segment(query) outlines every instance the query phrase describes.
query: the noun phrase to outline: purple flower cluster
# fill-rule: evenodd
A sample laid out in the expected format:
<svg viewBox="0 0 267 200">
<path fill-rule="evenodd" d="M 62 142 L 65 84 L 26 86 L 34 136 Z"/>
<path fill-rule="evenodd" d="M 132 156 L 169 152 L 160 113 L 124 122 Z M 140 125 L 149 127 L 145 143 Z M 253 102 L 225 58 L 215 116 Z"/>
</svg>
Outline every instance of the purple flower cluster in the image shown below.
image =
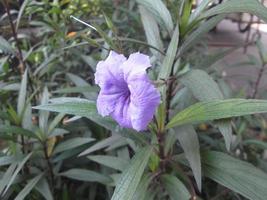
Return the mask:
<svg viewBox="0 0 267 200">
<path fill-rule="evenodd" d="M 124 55 L 111 51 L 106 60 L 100 61 L 97 65 L 95 76 L 95 81 L 101 88 L 97 101 L 97 108 L 99 113 L 103 116 L 107 116 L 109 115 L 120 124 L 121 127 L 132 128 L 138 131 L 147 129 L 147 125 L 152 119 L 156 109 L 160 102 L 160 94 L 151 82 L 146 72 L 147 68 L 151 67 L 149 57 L 140 53 L 132 53 L 127 60 Z"/>
</svg>

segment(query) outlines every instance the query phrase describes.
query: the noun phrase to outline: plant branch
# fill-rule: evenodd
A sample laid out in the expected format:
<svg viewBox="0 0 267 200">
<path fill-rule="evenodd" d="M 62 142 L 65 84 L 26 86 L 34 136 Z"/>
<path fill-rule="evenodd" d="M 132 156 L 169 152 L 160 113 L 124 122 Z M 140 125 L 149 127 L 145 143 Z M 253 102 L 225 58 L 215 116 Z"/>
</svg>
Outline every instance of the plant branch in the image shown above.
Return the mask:
<svg viewBox="0 0 267 200">
<path fill-rule="evenodd" d="M 17 50 L 18 51 L 16 57 L 17 55 L 17 57 L 19 61 L 19 67 L 18 67 L 21 74 L 21 75 L 24 74 L 24 71 L 26 67 L 23 57 L 22 52 L 19 46 L 19 41 L 17 35 L 17 34 L 12 18 L 10 11 L 10 9 L 9 4 L 7 0 L 4 0 L 4 5 L 6 12 L 8 16 L 9 21 L 12 32 L 12 34 L 14 38 L 16 44 Z"/>
<path fill-rule="evenodd" d="M 45 157 L 45 158 L 47 165 L 50 178 L 51 182 L 52 189 L 52 193 L 54 193 L 54 184 L 55 184 L 54 180 L 55 176 L 53 170 L 52 163 L 51 165 L 50 159 L 48 153 L 47 144 L 45 141 L 43 144 L 43 149 Z"/>
<path fill-rule="evenodd" d="M 257 80 L 256 81 L 254 89 L 253 87 L 252 99 L 255 99 L 257 95 L 260 83 L 261 80 L 264 73 L 265 68 L 266 64 L 267 63 L 263 63 L 261 68 L 258 74 Z"/>
</svg>

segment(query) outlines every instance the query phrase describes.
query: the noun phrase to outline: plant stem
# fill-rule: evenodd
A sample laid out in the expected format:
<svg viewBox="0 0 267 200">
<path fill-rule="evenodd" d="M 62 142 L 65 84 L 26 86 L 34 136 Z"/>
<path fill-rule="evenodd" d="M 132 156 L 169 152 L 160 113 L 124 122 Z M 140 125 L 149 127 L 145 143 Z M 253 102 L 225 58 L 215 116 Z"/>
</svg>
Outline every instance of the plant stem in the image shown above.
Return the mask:
<svg viewBox="0 0 267 200">
<path fill-rule="evenodd" d="M 259 86 L 260 84 L 261 79 L 263 75 L 266 64 L 267 63 L 263 63 L 258 75 L 255 85 L 254 90 L 253 88 L 252 99 L 255 99 L 257 95 Z"/>
<path fill-rule="evenodd" d="M 46 163 L 47 163 L 48 171 L 50 176 L 52 193 L 54 193 L 54 183 L 55 185 L 54 178 L 55 178 L 52 165 L 50 161 L 50 159 L 48 153 L 47 144 L 45 141 L 43 144 L 43 149 L 45 157 Z"/>
<path fill-rule="evenodd" d="M 9 4 L 7 0 L 2 1 L 4 2 L 5 9 L 8 16 L 9 21 L 11 28 L 12 32 L 16 45 L 18 51 L 16 57 L 17 55 L 17 57 L 19 61 L 19 65 L 18 67 L 21 74 L 21 75 L 24 74 L 25 66 L 26 66 L 23 58 L 22 52 L 19 46 L 19 43 L 16 30 L 14 25 L 10 11 L 10 9 Z"/>
</svg>

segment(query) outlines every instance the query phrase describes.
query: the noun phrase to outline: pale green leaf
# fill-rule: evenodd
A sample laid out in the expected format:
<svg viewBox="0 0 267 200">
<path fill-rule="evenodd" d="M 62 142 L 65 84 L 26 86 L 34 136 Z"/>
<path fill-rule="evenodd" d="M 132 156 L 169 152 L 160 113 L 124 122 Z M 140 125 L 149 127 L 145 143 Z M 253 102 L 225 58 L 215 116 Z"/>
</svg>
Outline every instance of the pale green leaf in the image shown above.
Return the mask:
<svg viewBox="0 0 267 200">
<path fill-rule="evenodd" d="M 240 116 L 267 112 L 267 100 L 241 99 L 228 99 L 226 100 L 220 100 L 208 101 L 197 103 L 185 109 L 174 116 L 168 124 L 167 127 L 168 128 L 185 124 L 196 123 L 213 120 L 223 119 L 227 118 L 236 117 Z"/>
<path fill-rule="evenodd" d="M 158 76 L 158 80 L 165 79 L 163 80 L 167 80 L 171 73 L 172 68 L 175 60 L 176 53 L 178 48 L 179 38 L 179 29 L 177 25 L 173 34 L 171 41 L 170 41 L 168 49 L 166 55 L 164 59 Z"/>
<path fill-rule="evenodd" d="M 157 24 L 155 20 L 151 14 L 142 6 L 139 6 L 139 11 L 141 15 L 141 18 L 145 32 L 148 44 L 153 46 L 162 51 L 163 51 L 163 44 L 161 38 L 159 29 Z M 154 49 L 150 48 L 150 51 L 156 56 L 161 56 L 161 54 L 157 51 Z"/>
<path fill-rule="evenodd" d="M 163 0 L 137 0 L 138 3 L 143 6 L 153 14 L 155 18 L 162 27 L 166 28 L 166 29 L 171 36 L 173 29 L 173 27 L 174 27 L 171 15 L 167 8 L 162 1 Z"/>
<path fill-rule="evenodd" d="M 17 112 L 20 117 L 22 117 L 25 106 L 27 89 L 27 83 L 28 75 L 27 77 L 28 71 L 27 69 L 26 69 L 22 77 L 21 85 L 18 98 L 17 108 Z"/>
<path fill-rule="evenodd" d="M 202 17 L 206 18 L 209 17 L 220 14 L 233 13 L 239 13 L 241 12 L 246 13 L 250 13 L 257 16 L 261 19 L 267 22 L 267 8 L 262 5 L 258 0 L 242 0 L 242 3 L 240 3 L 240 0 L 230 0 L 223 2 L 223 3 L 216 6 L 204 13 Z"/>
</svg>

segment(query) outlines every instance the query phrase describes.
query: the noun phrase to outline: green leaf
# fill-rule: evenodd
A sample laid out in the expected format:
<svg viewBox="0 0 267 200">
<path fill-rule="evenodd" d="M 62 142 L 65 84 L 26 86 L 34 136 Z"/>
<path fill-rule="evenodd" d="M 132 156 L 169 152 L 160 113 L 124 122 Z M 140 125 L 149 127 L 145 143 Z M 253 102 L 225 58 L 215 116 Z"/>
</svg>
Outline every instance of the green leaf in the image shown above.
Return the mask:
<svg viewBox="0 0 267 200">
<path fill-rule="evenodd" d="M 217 84 L 205 71 L 196 69 L 198 70 L 192 70 L 181 77 L 181 81 L 186 87 L 190 89 L 190 90 L 197 99 L 201 101 L 218 100 L 223 99 L 223 96 Z"/>
<path fill-rule="evenodd" d="M 146 147 L 137 152 L 131 161 L 128 167 L 123 172 L 120 179 L 117 184 L 113 195 L 111 200 L 129 200 L 133 198 L 135 191 L 136 190 L 141 179 L 148 162 L 151 154 L 152 152 L 152 148 L 150 147 Z"/>
<path fill-rule="evenodd" d="M 88 90 L 81 93 L 88 99 L 91 100 L 95 100 L 97 96 L 97 93 L 98 89 L 94 86 L 92 86 L 84 80 L 78 76 L 70 73 L 68 73 L 67 76 L 78 88 L 81 87 L 87 88 Z"/>
<path fill-rule="evenodd" d="M 143 176 L 136 190 L 132 199 L 130 200 L 147 200 L 146 195 L 147 195 L 150 184 L 153 179 L 152 175 L 151 174 L 147 174 Z"/>
<path fill-rule="evenodd" d="M 90 101 L 85 99 L 77 98 L 65 98 L 64 97 L 60 98 L 50 99 L 51 104 L 46 104 L 34 107 L 32 108 L 37 109 L 51 111 L 64 113 L 67 114 L 71 114 L 83 117 L 94 118 L 101 117 L 98 115 L 96 115 L 97 111 L 96 112 L 96 107 L 95 102 Z"/>
<path fill-rule="evenodd" d="M 82 181 L 91 182 L 97 182 L 105 184 L 109 183 L 113 180 L 107 176 L 101 174 L 90 170 L 82 169 L 74 168 L 76 169 L 71 169 L 67 171 L 63 172 L 59 174 L 61 176 L 68 177 L 68 178 Z"/>
<path fill-rule="evenodd" d="M 190 89 L 190 90 L 197 99 L 201 101 L 218 100 L 219 100 L 223 99 L 223 95 L 219 88 L 217 84 L 205 71 L 201 70 L 191 70 L 191 71 L 182 76 L 180 80 L 186 87 Z M 230 121 L 223 120 L 225 121 L 220 121 L 216 122 L 220 131 L 224 137 L 226 145 L 227 150 L 230 150 L 230 146 L 232 141 L 232 130 Z"/>
<path fill-rule="evenodd" d="M 120 157 L 109 156 L 97 155 L 95 156 L 87 156 L 87 158 L 100 164 L 114 169 L 117 170 L 123 171 L 129 164 L 129 162 L 127 160 L 119 158 Z"/>
<path fill-rule="evenodd" d="M 161 69 L 159 73 L 158 80 L 165 79 L 163 80 L 167 80 L 169 77 L 171 73 L 175 59 L 176 53 L 178 48 L 179 38 L 179 28 L 177 25 L 173 34 L 169 45 L 166 55 L 163 61 Z"/>
<path fill-rule="evenodd" d="M 6 39 L 1 36 L 0 37 L 0 50 L 2 50 L 4 54 L 5 53 L 11 54 L 15 55 L 15 51 L 14 50 L 10 44 Z"/>
<path fill-rule="evenodd" d="M 49 185 L 46 179 L 43 177 L 37 184 L 35 188 L 39 193 L 41 193 L 46 200 L 52 200 L 54 199 L 52 195 L 51 191 L 49 187 Z"/>
<path fill-rule="evenodd" d="M 216 26 L 219 22 L 225 18 L 225 15 L 219 15 L 214 17 L 213 17 L 210 19 L 199 24 L 197 29 L 195 30 L 187 36 L 178 51 L 178 56 L 181 56 L 187 51 L 200 41 L 203 36 Z"/>
<path fill-rule="evenodd" d="M 139 6 L 139 11 L 141 15 L 141 18 L 145 32 L 148 44 L 154 46 L 162 51 L 163 49 L 163 44 L 160 36 L 160 32 L 157 24 L 153 17 L 143 6 Z M 156 56 L 161 56 L 158 51 L 155 50 L 151 48 L 150 47 L 150 51 Z"/>
<path fill-rule="evenodd" d="M 48 134 L 48 126 L 49 112 L 44 110 L 40 110 L 39 113 L 39 126 L 42 131 L 44 134 Z M 47 104 L 49 99 L 49 93 L 47 87 L 45 87 L 43 92 L 42 95 L 41 104 L 44 105 L 42 104 Z"/>
<path fill-rule="evenodd" d="M 138 3 L 143 6 L 153 14 L 155 18 L 162 27 L 166 28 L 166 29 L 171 36 L 172 34 L 174 25 L 172 20 L 171 15 L 167 8 L 161 0 L 137 0 Z"/>
<path fill-rule="evenodd" d="M 205 121 L 215 120 L 228 118 L 259 113 L 267 112 L 267 100 L 241 99 L 228 99 L 226 100 L 219 100 L 209 101 L 197 103 L 185 109 L 179 113 L 174 116 L 168 124 L 167 127 L 168 128 L 185 124 L 197 123 Z"/>
<path fill-rule="evenodd" d="M 240 194 L 249 199 L 254 200 L 265 200 L 267 195 L 267 174 L 266 174 L 247 162 L 241 161 L 221 152 L 209 151 L 210 152 L 205 152 L 202 156 L 203 167 L 204 171 L 204 175 L 212 179 L 222 185 Z"/>
<path fill-rule="evenodd" d="M 91 142 L 95 140 L 94 138 L 77 137 L 75 137 L 59 143 L 55 148 L 53 152 L 54 154 L 57 153 L 62 152 L 67 150 L 72 149 L 77 147 Z"/>
<path fill-rule="evenodd" d="M 267 149 L 267 142 L 257 140 L 251 139 L 247 140 L 246 140 L 242 143 L 245 145 L 252 145 L 257 147 L 258 148 L 263 149 Z"/>
<path fill-rule="evenodd" d="M 21 128 L 16 126 L 2 125 L 0 125 L 0 133 L 11 133 L 19 135 L 27 136 L 28 137 L 37 139 L 38 138 L 36 134 L 26 129 Z"/>
<path fill-rule="evenodd" d="M 146 143 L 145 136 L 146 135 L 138 134 L 133 130 L 130 129 L 120 128 L 111 118 L 107 117 L 103 117 L 98 114 L 96 107 L 95 102 L 87 100 L 87 99 L 76 98 L 72 98 L 62 97 L 64 98 L 60 98 L 50 99 L 51 103 L 34 107 L 32 108 L 37 109 L 46 110 L 50 111 L 59 112 L 67 114 L 78 115 L 76 116 L 86 117 L 96 123 L 104 127 L 109 130 L 116 132 L 116 133 L 121 135 L 121 136 L 130 138 L 136 141 L 137 142 L 144 144 Z"/>
<path fill-rule="evenodd" d="M 23 13 L 26 7 L 29 2 L 29 0 L 25 0 L 21 6 L 20 5 L 20 9 L 17 17 L 15 30 L 16 30 L 17 33 L 19 26 L 21 19 Z"/>
<path fill-rule="evenodd" d="M 238 13 L 242 12 L 245 13 L 249 13 L 258 16 L 258 17 L 266 22 L 267 22 L 267 8 L 262 5 L 258 0 L 242 0 L 242 3 L 240 3 L 240 0 L 229 0 L 231 1 L 226 1 L 216 6 L 204 13 L 203 13 L 202 17 L 205 18 L 220 14 L 233 13 Z"/>
<path fill-rule="evenodd" d="M 193 13 L 191 13 L 189 21 L 190 23 L 196 20 L 197 20 L 197 19 L 201 13 L 205 10 L 212 1 L 215 1 L 213 0 L 202 0 L 197 6 L 195 9 Z"/>
<path fill-rule="evenodd" d="M 5 194 L 8 190 L 9 188 L 12 184 L 17 176 L 19 172 L 23 167 L 30 157 L 31 157 L 32 153 L 29 153 L 22 161 L 17 164 L 16 163 L 16 168 L 15 168 L 13 172 L 12 170 L 12 176 L 5 180 L 6 182 L 7 180 L 7 183 L 4 191 L 2 192 L 0 192 L 1 194 Z"/>
<path fill-rule="evenodd" d="M 22 78 L 21 85 L 18 98 L 17 108 L 17 112 L 20 118 L 21 117 L 22 117 L 24 109 L 26 104 L 26 100 L 27 86 L 27 81 L 28 77 L 27 76 L 28 70 L 26 69 L 24 73 Z"/>
<path fill-rule="evenodd" d="M 83 155 L 89 154 L 98 150 L 109 147 L 110 146 L 114 143 L 122 138 L 121 136 L 115 134 L 113 135 L 112 136 L 102 140 L 93 145 L 81 153 L 79 156 L 85 156 Z"/>
<path fill-rule="evenodd" d="M 60 54 L 53 54 L 49 56 L 50 57 L 45 58 L 45 60 L 41 63 L 39 67 L 37 68 L 36 69 L 33 74 L 35 76 L 39 75 L 38 76 L 40 77 L 44 74 L 41 72 L 49 66 L 49 62 L 50 63 L 56 59 L 56 58 L 60 56 Z"/>
<path fill-rule="evenodd" d="M 44 175 L 42 172 L 41 174 L 30 180 L 26 185 L 19 193 L 16 197 L 15 200 L 23 200 L 31 191 L 33 189 L 43 176 Z"/>
<path fill-rule="evenodd" d="M 201 166 L 200 153 L 200 149 L 199 142 L 197 134 L 194 129 L 193 126 L 187 125 L 186 126 L 182 126 L 175 128 L 176 135 L 183 150 L 184 150 L 185 156 L 189 163 L 194 175 L 199 191 L 201 191 Z"/>
<path fill-rule="evenodd" d="M 0 158 L 0 166 L 3 166 L 11 164 L 15 161 L 16 161 L 15 157 L 13 156 L 3 156 L 1 157 Z"/>
<path fill-rule="evenodd" d="M 162 180 L 164 186 L 172 200 L 189 200 L 191 196 L 187 189 L 181 181 L 176 177 L 171 175 L 165 174 L 161 176 L 161 180 Z"/>
</svg>

